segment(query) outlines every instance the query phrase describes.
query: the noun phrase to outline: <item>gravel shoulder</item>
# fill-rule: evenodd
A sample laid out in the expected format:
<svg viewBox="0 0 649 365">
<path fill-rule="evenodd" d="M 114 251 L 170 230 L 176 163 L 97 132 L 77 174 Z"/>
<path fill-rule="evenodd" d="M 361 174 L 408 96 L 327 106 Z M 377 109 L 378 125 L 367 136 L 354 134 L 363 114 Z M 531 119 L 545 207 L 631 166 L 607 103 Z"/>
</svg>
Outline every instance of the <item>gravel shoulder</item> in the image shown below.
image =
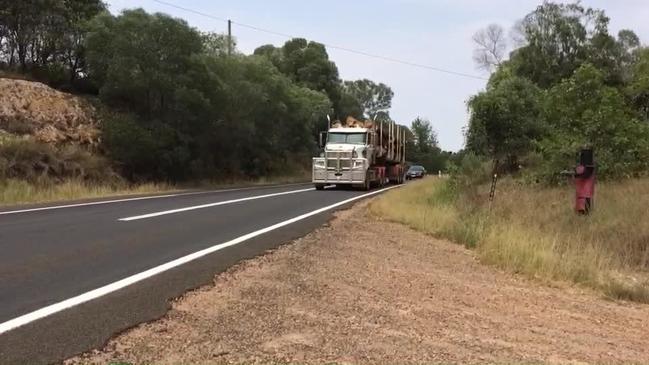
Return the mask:
<svg viewBox="0 0 649 365">
<path fill-rule="evenodd" d="M 343 362 L 348 363 L 531 363 L 649 363 L 649 305 L 605 300 L 593 292 L 566 285 L 548 285 L 505 273 L 479 263 L 472 252 L 458 245 L 419 233 L 404 226 L 368 217 L 366 200 L 349 210 L 338 212 L 330 224 L 292 243 L 261 257 L 241 263 L 215 278 L 214 284 L 191 292 L 174 302 L 168 314 L 160 320 L 138 326 L 114 338 L 104 348 L 67 360 L 65 364 L 106 364 L 112 361 L 165 364 L 192 363 L 290 362 L 307 363 Z"/>
</svg>

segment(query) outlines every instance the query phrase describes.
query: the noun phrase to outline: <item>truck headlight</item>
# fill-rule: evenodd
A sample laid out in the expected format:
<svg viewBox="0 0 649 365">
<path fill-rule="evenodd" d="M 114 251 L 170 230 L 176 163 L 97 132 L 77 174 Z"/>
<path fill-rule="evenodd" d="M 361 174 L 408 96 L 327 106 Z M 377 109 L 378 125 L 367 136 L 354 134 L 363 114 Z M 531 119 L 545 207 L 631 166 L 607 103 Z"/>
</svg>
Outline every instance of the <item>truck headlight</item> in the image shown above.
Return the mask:
<svg viewBox="0 0 649 365">
<path fill-rule="evenodd" d="M 324 169 L 325 167 L 325 160 L 315 160 L 314 162 L 314 166 L 317 168 L 321 168 Z"/>
<path fill-rule="evenodd" d="M 355 169 L 363 168 L 364 166 L 364 160 L 354 160 L 353 167 Z"/>
</svg>

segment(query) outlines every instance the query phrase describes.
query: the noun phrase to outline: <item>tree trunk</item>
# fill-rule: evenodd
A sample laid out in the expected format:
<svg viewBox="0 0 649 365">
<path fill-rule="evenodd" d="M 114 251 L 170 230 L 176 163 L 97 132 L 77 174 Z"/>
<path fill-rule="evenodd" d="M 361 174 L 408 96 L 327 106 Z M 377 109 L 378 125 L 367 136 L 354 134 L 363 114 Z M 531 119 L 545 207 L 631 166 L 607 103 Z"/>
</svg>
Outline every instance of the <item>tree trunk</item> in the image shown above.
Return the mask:
<svg viewBox="0 0 649 365">
<path fill-rule="evenodd" d="M 27 68 L 26 61 L 26 53 L 27 55 L 26 45 L 23 45 L 19 44 L 18 47 L 18 58 L 22 72 L 26 72 Z"/>
<path fill-rule="evenodd" d="M 70 76 L 69 79 L 70 83 L 73 84 L 77 77 L 77 72 L 79 61 L 79 57 L 74 56 L 70 55 L 68 59 L 69 59 Z"/>
<path fill-rule="evenodd" d="M 10 42 L 9 45 L 9 67 L 11 70 L 14 66 L 15 62 L 15 49 L 14 45 Z"/>
</svg>

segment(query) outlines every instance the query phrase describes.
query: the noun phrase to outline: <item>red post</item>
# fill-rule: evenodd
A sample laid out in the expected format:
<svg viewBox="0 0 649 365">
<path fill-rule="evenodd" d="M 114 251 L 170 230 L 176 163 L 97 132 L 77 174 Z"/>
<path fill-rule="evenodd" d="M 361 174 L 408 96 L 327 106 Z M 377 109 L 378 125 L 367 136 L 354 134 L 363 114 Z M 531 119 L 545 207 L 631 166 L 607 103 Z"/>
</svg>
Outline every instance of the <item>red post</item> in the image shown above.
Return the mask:
<svg viewBox="0 0 649 365">
<path fill-rule="evenodd" d="M 580 161 L 575 170 L 574 178 L 575 182 L 576 194 L 575 209 L 577 213 L 586 215 L 590 213 L 593 205 L 593 200 L 595 188 L 595 167 L 593 159 L 593 150 L 589 148 L 581 149 L 580 156 Z"/>
</svg>

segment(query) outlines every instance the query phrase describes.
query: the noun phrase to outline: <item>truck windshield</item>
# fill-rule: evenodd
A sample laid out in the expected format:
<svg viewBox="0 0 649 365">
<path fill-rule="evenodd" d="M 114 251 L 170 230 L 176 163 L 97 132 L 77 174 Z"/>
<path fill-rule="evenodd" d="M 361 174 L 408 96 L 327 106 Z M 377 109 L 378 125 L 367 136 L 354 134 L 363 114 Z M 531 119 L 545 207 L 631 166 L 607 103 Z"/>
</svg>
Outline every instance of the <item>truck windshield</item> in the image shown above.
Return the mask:
<svg viewBox="0 0 649 365">
<path fill-rule="evenodd" d="M 328 143 L 337 143 L 358 144 L 365 144 L 366 140 L 366 133 L 328 133 Z"/>
</svg>

